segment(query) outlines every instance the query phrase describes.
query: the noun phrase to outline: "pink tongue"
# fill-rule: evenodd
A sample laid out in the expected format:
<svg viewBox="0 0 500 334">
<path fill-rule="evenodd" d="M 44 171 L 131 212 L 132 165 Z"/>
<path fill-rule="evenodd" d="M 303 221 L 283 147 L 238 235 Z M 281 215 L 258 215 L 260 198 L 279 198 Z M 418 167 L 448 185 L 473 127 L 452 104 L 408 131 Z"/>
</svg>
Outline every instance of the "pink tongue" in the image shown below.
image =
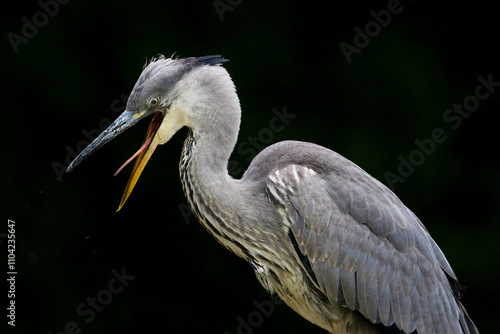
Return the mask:
<svg viewBox="0 0 500 334">
<path fill-rule="evenodd" d="M 115 172 L 114 177 L 135 158 L 143 151 L 148 147 L 151 141 L 153 136 L 149 136 L 147 139 L 138 151 L 132 156 Z"/>
<path fill-rule="evenodd" d="M 115 172 L 114 177 L 135 158 L 144 151 L 145 151 L 151 142 L 157 130 L 163 119 L 163 115 L 161 113 L 157 113 L 154 117 L 148 129 L 147 136 L 147 137 L 145 141 L 138 151 L 132 156 Z"/>
</svg>

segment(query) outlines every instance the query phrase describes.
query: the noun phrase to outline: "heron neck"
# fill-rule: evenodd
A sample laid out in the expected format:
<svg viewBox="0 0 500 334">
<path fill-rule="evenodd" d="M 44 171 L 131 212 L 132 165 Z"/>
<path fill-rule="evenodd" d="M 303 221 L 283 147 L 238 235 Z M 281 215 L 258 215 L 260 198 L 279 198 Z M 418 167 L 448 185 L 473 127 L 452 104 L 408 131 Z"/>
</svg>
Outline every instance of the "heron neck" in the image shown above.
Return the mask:
<svg viewBox="0 0 500 334">
<path fill-rule="evenodd" d="M 190 167 L 193 173 L 199 177 L 209 175 L 209 179 L 217 178 L 228 179 L 227 165 L 231 154 L 236 144 L 241 120 L 241 112 L 239 100 L 232 81 L 228 73 L 221 67 L 204 69 L 209 71 L 210 82 L 200 82 L 196 92 L 190 95 L 191 103 L 191 114 L 196 115 L 195 120 L 187 138 L 183 153 L 185 155 L 190 155 Z"/>
<path fill-rule="evenodd" d="M 222 244 L 239 256 L 248 259 L 248 251 L 236 241 L 243 237 L 241 227 L 236 223 L 244 220 L 244 212 L 240 209 L 244 200 L 244 192 L 239 181 L 232 178 L 228 173 L 227 169 L 229 158 L 236 144 L 239 129 L 240 115 L 239 102 L 235 96 L 232 106 L 227 104 L 217 109 L 210 110 L 205 116 L 213 117 L 200 128 L 190 129 L 184 145 L 180 162 L 180 175 L 184 193 L 193 212 L 202 225 Z"/>
<path fill-rule="evenodd" d="M 248 252 L 240 245 L 234 242 L 241 233 L 233 223 L 242 220 L 237 216 L 238 212 L 237 207 L 240 202 L 238 198 L 237 181 L 230 177 L 226 167 L 228 159 L 225 154 L 217 153 L 212 150 L 207 150 L 204 137 L 196 134 L 194 131 L 190 130 L 185 142 L 180 163 L 180 176 L 184 193 L 192 211 L 202 226 L 222 244 L 242 258 L 247 258 Z"/>
<path fill-rule="evenodd" d="M 183 182 L 190 183 L 195 191 L 204 196 L 211 193 L 220 195 L 232 185 L 235 181 L 228 173 L 227 167 L 229 158 L 234 148 L 237 137 L 237 132 L 231 136 L 219 132 L 211 133 L 200 131 L 190 130 L 184 144 L 180 166 L 181 177 Z"/>
</svg>

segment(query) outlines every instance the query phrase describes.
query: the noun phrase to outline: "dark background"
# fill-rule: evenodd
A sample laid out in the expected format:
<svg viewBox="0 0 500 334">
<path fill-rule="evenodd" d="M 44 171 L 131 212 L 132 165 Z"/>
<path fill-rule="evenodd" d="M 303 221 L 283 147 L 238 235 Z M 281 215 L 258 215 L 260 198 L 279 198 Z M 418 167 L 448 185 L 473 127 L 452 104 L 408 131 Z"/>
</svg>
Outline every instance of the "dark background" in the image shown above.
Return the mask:
<svg viewBox="0 0 500 334">
<path fill-rule="evenodd" d="M 394 186 L 396 194 L 419 216 L 440 246 L 466 289 L 463 301 L 481 333 L 496 333 L 499 291 L 499 186 L 498 131 L 500 86 L 454 129 L 442 118 L 446 111 L 475 93 L 479 75 L 499 83 L 498 12 L 492 3 L 480 1 L 444 5 L 429 1 L 401 1 L 402 10 L 347 62 L 338 44 L 343 42 L 354 45 L 355 30 L 374 20 L 370 12 L 387 9 L 388 1 L 345 4 L 295 1 L 256 2 L 252 1 L 113 1 L 92 3 L 74 0 L 58 6 L 58 12 L 44 22 L 40 2 L 22 1 L 2 10 L 2 164 L 2 263 L 7 263 L 6 247 L 7 219 L 16 221 L 16 333 L 59 333 L 75 324 L 82 333 L 325 333 L 281 304 L 263 316 L 254 303 L 271 299 L 256 281 L 251 267 L 219 245 L 187 212 L 178 175 L 178 164 L 185 128 L 154 154 L 124 209 L 115 213 L 131 167 L 114 178 L 113 172 L 140 147 L 148 122 L 141 123 L 107 145 L 59 182 L 57 170 L 86 143 L 85 130 L 95 135 L 103 124 L 119 115 L 145 61 L 158 54 L 186 56 L 221 54 L 231 61 L 225 64 L 237 87 L 243 109 L 240 143 L 256 137 L 263 146 L 288 138 L 319 143 L 346 156 L 385 184 L 387 171 L 398 174 L 399 162 L 419 150 L 414 141 L 429 139 L 433 130 L 440 127 L 446 136 L 405 179 Z M 76 313 L 79 305 L 94 297 L 113 297 L 93 319 Z M 296 116 L 280 131 L 266 137 L 274 108 Z M 113 269 L 122 272 L 136 277 L 117 294 L 107 292 Z M 244 169 L 253 155 L 237 149 L 231 158 Z M 30 37 L 15 52 L 7 34 L 23 36 L 23 28 Z M 40 21 L 36 33 L 23 26 L 35 17 Z M 6 296 L 6 265 L 4 269 L 0 294 Z M 7 327 L 4 313 L 1 328 Z"/>
</svg>

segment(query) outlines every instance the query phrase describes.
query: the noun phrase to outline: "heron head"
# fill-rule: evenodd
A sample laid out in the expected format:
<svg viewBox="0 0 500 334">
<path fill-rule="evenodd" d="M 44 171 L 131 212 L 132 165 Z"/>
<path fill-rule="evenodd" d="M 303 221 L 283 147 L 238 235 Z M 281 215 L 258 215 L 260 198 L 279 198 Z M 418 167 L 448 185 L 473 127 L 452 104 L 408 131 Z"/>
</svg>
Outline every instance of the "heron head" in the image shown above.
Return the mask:
<svg viewBox="0 0 500 334">
<path fill-rule="evenodd" d="M 177 59 L 165 58 L 161 56 L 154 59 L 144 68 L 129 97 L 125 111 L 105 130 L 72 161 L 65 172 L 69 172 L 91 154 L 115 137 L 141 120 L 150 116 L 153 117 L 146 134 L 144 142 L 138 151 L 119 168 L 115 174 L 119 173 L 123 168 L 135 158 L 136 160 L 118 209 L 120 210 L 128 198 L 145 166 L 158 145 L 166 143 L 183 125 L 192 127 L 196 115 L 190 115 L 190 109 L 186 107 L 186 91 L 191 86 L 187 83 L 180 84 L 189 72 L 197 67 L 215 65 L 228 61 L 220 56 L 211 56 Z"/>
</svg>

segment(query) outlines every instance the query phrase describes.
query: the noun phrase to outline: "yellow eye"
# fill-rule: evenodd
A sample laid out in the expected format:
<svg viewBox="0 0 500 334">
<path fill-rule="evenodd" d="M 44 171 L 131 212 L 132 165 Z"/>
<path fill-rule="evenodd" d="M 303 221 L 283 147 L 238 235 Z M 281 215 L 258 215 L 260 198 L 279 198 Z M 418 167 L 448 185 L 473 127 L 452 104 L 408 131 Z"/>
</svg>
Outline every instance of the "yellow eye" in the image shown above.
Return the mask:
<svg viewBox="0 0 500 334">
<path fill-rule="evenodd" d="M 155 98 L 151 98 L 149 102 L 149 107 L 154 107 L 158 106 L 160 101 L 158 97 L 153 97 Z"/>
</svg>

